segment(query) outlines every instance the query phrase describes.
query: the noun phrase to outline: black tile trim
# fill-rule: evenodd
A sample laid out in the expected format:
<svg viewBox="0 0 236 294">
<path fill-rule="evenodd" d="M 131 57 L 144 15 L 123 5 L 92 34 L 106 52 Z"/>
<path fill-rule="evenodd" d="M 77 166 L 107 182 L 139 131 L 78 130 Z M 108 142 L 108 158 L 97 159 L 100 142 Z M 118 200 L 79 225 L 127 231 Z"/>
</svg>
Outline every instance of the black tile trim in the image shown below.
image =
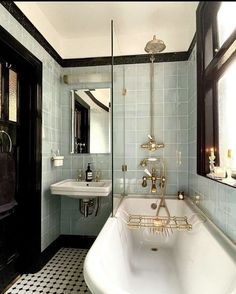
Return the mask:
<svg viewBox="0 0 236 294">
<path fill-rule="evenodd" d="M 78 58 L 66 59 L 62 59 L 62 63 L 61 66 L 64 67 L 81 67 L 92 66 L 96 66 L 111 65 L 111 57 L 93 57 L 89 58 Z"/>
<path fill-rule="evenodd" d="M 105 57 L 79 58 L 63 59 L 44 37 L 36 28 L 17 6 L 13 1 L 2 1 L 0 2 L 8 11 L 38 42 L 62 67 L 79 67 L 96 66 L 111 65 L 111 56 Z M 188 51 L 168 53 L 156 54 L 155 57 L 156 58 L 155 62 L 165 62 L 184 61 L 188 60 L 189 57 L 196 42 L 196 36 L 194 36 L 193 40 L 190 45 Z M 114 57 L 114 65 L 125 64 L 150 63 L 150 56 L 147 54 L 141 54 L 137 55 L 132 55 L 118 56 Z"/>
<path fill-rule="evenodd" d="M 45 266 L 48 261 L 55 255 L 58 250 L 62 247 L 60 243 L 60 237 L 58 237 L 55 241 L 50 244 L 41 254 L 40 259 L 38 265 L 37 271 L 38 271 Z"/>
<path fill-rule="evenodd" d="M 196 33 L 195 33 L 192 40 L 188 50 L 188 60 L 190 56 L 196 43 Z"/>
<path fill-rule="evenodd" d="M 60 235 L 59 239 L 60 245 L 61 247 L 74 248 L 86 249 L 90 249 L 96 238 L 96 236 L 75 235 Z"/>
<path fill-rule="evenodd" d="M 111 57 L 96 57 L 94 58 L 83 58 L 67 59 L 63 59 L 62 62 L 62 67 L 79 67 L 92 66 L 107 65 L 111 65 Z M 114 65 L 128 64 L 149 63 L 150 63 L 150 55 L 146 54 L 138 54 L 140 55 L 135 55 L 115 56 L 114 59 Z M 189 56 L 188 52 L 176 52 L 172 53 L 168 53 L 156 54 L 155 57 L 155 61 L 153 62 L 164 62 L 183 61 L 188 60 L 188 56 Z"/>
<path fill-rule="evenodd" d="M 13 1 L 1 1 L 0 3 L 4 6 L 13 17 L 27 30 L 30 35 L 34 37 L 43 48 L 60 64 L 62 63 L 62 59 L 61 57 L 45 38 L 36 28 L 31 22 L 18 7 Z"/>
</svg>

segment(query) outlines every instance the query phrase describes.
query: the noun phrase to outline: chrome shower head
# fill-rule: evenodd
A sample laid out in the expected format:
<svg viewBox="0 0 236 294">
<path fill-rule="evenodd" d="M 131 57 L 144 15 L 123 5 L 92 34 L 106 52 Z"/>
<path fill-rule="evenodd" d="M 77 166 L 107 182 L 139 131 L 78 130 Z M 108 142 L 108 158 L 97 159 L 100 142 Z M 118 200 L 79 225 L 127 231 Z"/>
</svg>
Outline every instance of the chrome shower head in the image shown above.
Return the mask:
<svg viewBox="0 0 236 294">
<path fill-rule="evenodd" d="M 152 40 L 147 43 L 145 47 L 145 51 L 150 54 L 156 54 L 163 51 L 166 47 L 166 46 L 162 40 L 156 38 L 156 35 L 154 35 Z"/>
</svg>

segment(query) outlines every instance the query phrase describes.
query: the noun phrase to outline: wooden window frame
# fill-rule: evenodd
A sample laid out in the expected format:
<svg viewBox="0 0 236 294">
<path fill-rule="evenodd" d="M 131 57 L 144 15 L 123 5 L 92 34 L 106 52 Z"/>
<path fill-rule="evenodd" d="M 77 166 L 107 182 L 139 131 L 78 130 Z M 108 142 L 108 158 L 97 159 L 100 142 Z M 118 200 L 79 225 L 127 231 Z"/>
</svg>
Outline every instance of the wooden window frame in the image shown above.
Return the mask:
<svg viewBox="0 0 236 294">
<path fill-rule="evenodd" d="M 206 176 L 209 172 L 209 162 L 208 155 L 206 151 L 210 146 L 207 146 L 205 137 L 206 127 L 210 128 L 210 133 L 212 137 L 208 139 L 213 142 L 212 147 L 214 146 L 216 158 L 215 163 L 219 166 L 219 141 L 218 134 L 219 130 L 218 123 L 218 102 L 217 83 L 219 79 L 223 74 L 230 64 L 236 57 L 236 28 L 219 49 L 218 43 L 218 36 L 216 18 L 219 9 L 222 2 L 203 2 L 199 4 L 197 11 L 197 172 L 199 175 Z M 205 44 L 204 40 L 207 28 L 205 24 L 210 21 L 212 26 L 212 59 L 209 64 L 205 67 Z M 205 95 L 209 89 L 212 89 L 212 103 L 211 108 L 213 115 L 212 121 L 213 119 L 212 127 L 207 124 L 205 116 L 206 109 L 205 104 Z M 209 128 L 208 133 L 209 135 Z"/>
</svg>

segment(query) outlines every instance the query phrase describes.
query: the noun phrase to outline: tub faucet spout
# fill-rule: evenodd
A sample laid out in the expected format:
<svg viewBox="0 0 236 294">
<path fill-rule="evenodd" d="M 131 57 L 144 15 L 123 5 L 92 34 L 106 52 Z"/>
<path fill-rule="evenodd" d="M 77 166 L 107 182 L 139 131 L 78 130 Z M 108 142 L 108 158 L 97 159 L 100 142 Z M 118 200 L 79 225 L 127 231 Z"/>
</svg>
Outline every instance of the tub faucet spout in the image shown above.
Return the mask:
<svg viewBox="0 0 236 294">
<path fill-rule="evenodd" d="M 157 192 L 156 183 L 156 178 L 154 177 L 152 177 L 152 186 L 151 191 L 152 193 L 156 193 Z"/>
</svg>

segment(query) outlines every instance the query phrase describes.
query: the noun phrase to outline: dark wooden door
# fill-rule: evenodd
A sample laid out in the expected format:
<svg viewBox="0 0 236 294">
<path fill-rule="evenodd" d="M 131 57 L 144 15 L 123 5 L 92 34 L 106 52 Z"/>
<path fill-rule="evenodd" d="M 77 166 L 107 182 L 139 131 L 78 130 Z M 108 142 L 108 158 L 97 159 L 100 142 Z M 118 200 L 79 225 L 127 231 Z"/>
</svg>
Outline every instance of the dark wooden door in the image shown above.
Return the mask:
<svg viewBox="0 0 236 294">
<path fill-rule="evenodd" d="M 4 179 L 4 185 L 0 194 L 0 293 L 9 282 L 19 274 L 38 271 L 40 267 L 41 241 L 41 155 L 42 95 L 41 91 L 42 83 L 42 63 L 6 31 L 0 25 L 0 67 L 1 71 L 0 86 L 0 181 Z M 14 200 L 17 204 L 2 214 L 1 207 L 1 196 L 12 187 L 7 181 L 8 177 L 14 182 Z M 9 137 L 12 142 L 12 151 L 9 150 Z M 9 170 L 9 177 L 7 173 Z"/>
</svg>

